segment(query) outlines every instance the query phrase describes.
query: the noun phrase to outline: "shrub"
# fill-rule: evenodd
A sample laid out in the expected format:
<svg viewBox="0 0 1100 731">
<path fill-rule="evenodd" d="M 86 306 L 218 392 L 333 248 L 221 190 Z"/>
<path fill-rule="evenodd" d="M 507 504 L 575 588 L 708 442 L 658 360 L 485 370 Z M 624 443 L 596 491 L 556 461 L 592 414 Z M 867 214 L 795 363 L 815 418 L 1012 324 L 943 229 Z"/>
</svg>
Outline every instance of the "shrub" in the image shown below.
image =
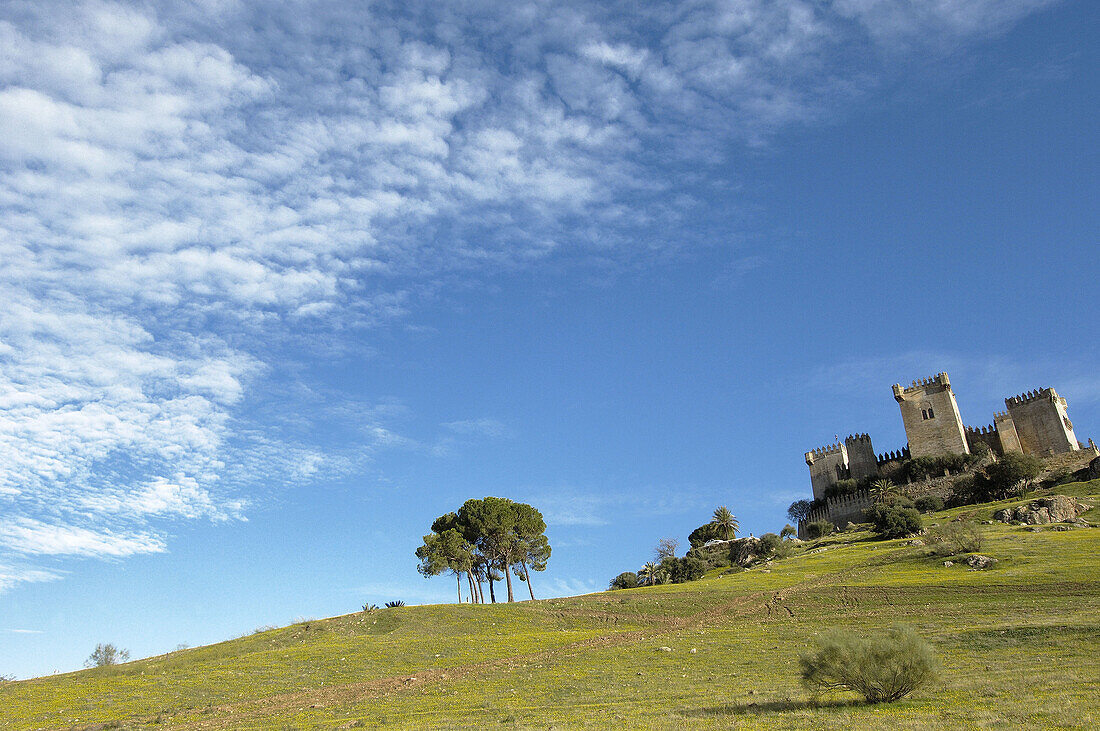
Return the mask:
<svg viewBox="0 0 1100 731">
<path fill-rule="evenodd" d="M 925 513 L 936 512 L 944 509 L 944 501 L 936 495 L 928 495 L 917 498 L 914 503 L 914 507 L 920 512 Z"/>
<path fill-rule="evenodd" d="M 638 578 L 636 572 L 622 572 L 611 581 L 609 587 L 612 590 L 638 587 Z"/>
<path fill-rule="evenodd" d="M 867 520 L 871 522 L 877 534 L 882 538 L 899 538 L 919 532 L 922 526 L 920 515 L 914 508 L 895 505 L 878 505 L 864 511 Z"/>
<path fill-rule="evenodd" d="M 958 505 L 995 501 L 1021 495 L 1028 482 L 1037 477 L 1042 468 L 1042 461 L 1033 456 L 1016 453 L 1007 453 L 996 462 L 986 466 L 982 472 L 956 480 L 953 486 L 952 503 Z"/>
<path fill-rule="evenodd" d="M 682 558 L 668 557 L 661 562 L 660 568 L 667 576 L 669 583 L 682 583 L 699 579 L 705 574 L 708 567 L 706 562 L 694 556 L 686 556 Z"/>
<path fill-rule="evenodd" d="M 973 553 L 981 550 L 983 537 L 980 528 L 973 523 L 965 522 L 952 522 L 934 530 L 931 536 L 931 540 L 938 548 L 938 552 L 944 555 L 952 555 L 962 553 Z"/>
<path fill-rule="evenodd" d="M 1035 456 L 1009 452 L 998 461 L 986 467 L 983 474 L 993 492 L 1008 495 L 1018 491 L 1018 486 L 1036 478 L 1042 470 L 1043 462 Z"/>
<path fill-rule="evenodd" d="M 824 494 L 826 498 L 836 497 L 854 494 L 857 490 L 859 486 L 856 480 L 852 479 L 842 479 L 833 485 L 825 489 Z"/>
<path fill-rule="evenodd" d="M 872 633 L 835 629 L 823 635 L 816 653 L 802 655 L 800 661 L 802 682 L 816 692 L 831 690 L 850 690 L 861 694 L 870 703 L 888 702 L 900 699 L 935 677 L 935 660 L 930 646 L 909 627 L 893 627 L 883 632 Z"/>
<path fill-rule="evenodd" d="M 368 603 L 363 605 L 363 612 L 371 612 L 377 610 L 378 606 L 376 604 Z"/>
<path fill-rule="evenodd" d="M 974 490 L 974 486 L 976 479 L 976 475 L 970 473 L 961 475 L 952 481 L 951 491 L 946 503 L 952 507 L 969 504 Z"/>
<path fill-rule="evenodd" d="M 397 608 L 406 606 L 406 603 L 402 600 L 397 600 L 386 602 L 384 606 L 387 608 Z"/>
<path fill-rule="evenodd" d="M 125 662 L 129 660 L 130 654 L 128 650 L 117 647 L 109 643 L 101 643 L 96 645 L 94 650 L 85 662 L 85 666 L 89 668 L 109 666 Z"/>
<path fill-rule="evenodd" d="M 902 463 L 898 468 L 894 476 L 901 480 L 920 481 L 935 477 L 942 477 L 946 473 L 957 474 L 973 467 L 985 459 L 986 454 L 953 454 L 935 457 L 925 456 L 913 458 Z"/>
<path fill-rule="evenodd" d="M 783 548 L 783 541 L 776 533 L 765 533 L 759 537 L 760 553 L 761 557 L 769 557 L 774 555 Z"/>
<path fill-rule="evenodd" d="M 720 547 L 704 548 L 695 548 L 690 550 L 686 557 L 694 558 L 703 562 L 706 570 L 722 567 L 726 567 L 731 564 L 730 555 L 730 550 L 724 546 Z"/>
<path fill-rule="evenodd" d="M 797 537 L 797 530 L 795 526 L 788 524 L 787 523 L 781 531 L 779 535 L 781 539 L 785 540 Z"/>
<path fill-rule="evenodd" d="M 826 520 L 816 521 L 806 524 L 804 530 L 807 539 L 812 540 L 830 535 L 833 531 L 834 527 L 832 523 Z"/>
</svg>

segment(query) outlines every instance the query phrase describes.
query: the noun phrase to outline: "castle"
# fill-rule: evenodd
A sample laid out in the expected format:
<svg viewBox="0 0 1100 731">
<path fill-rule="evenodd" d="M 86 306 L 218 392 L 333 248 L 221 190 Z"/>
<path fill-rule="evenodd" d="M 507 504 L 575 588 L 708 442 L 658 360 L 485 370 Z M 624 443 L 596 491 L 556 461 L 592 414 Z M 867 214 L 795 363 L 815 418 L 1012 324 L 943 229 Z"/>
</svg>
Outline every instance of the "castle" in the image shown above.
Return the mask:
<svg viewBox="0 0 1100 731">
<path fill-rule="evenodd" d="M 1005 399 L 1006 411 L 994 413 L 993 423 L 979 427 L 964 426 L 948 376 L 942 372 L 929 378 L 913 381 L 911 386 L 893 385 L 893 395 L 899 406 L 908 443 L 903 449 L 876 455 L 868 434 L 851 435 L 842 441 L 806 452 L 805 461 L 809 468 L 814 499 L 824 501 L 828 489 L 842 480 L 866 481 L 877 477 L 889 463 L 920 457 L 936 457 L 972 453 L 981 442 L 997 455 L 1015 452 L 1045 457 L 1082 450 L 1067 414 L 1067 402 L 1052 388 L 1044 388 Z"/>
</svg>

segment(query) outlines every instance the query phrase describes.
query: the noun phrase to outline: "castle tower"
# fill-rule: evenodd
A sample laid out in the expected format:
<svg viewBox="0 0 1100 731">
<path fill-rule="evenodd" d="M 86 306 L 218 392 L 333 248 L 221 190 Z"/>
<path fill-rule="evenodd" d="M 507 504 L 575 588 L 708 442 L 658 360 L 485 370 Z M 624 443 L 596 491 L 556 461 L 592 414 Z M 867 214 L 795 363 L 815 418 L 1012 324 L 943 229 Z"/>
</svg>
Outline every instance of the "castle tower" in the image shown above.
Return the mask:
<svg viewBox="0 0 1100 731">
<path fill-rule="evenodd" d="M 1013 421 L 1007 410 L 1003 412 L 996 412 L 994 415 L 994 425 L 996 429 L 1001 448 L 999 453 L 1004 454 L 1011 452 L 1021 453 L 1023 450 Z"/>
<path fill-rule="evenodd" d="M 873 448 L 871 439 L 867 433 L 848 436 L 845 440 L 845 447 L 848 459 L 848 466 L 851 478 L 857 480 L 868 478 L 877 478 L 879 475 L 878 460 Z"/>
<path fill-rule="evenodd" d="M 1008 413 L 1013 421 L 1018 440 L 1023 452 L 1042 456 L 1078 450 L 1079 446 L 1072 424 L 1068 418 L 1066 400 L 1060 397 L 1053 388 L 1044 388 L 1007 399 L 1005 401 Z"/>
<path fill-rule="evenodd" d="M 965 431 L 947 373 L 940 373 L 932 377 L 912 382 L 911 387 L 903 388 L 899 383 L 893 386 L 894 396 L 899 405 L 912 457 L 938 456 L 969 453 Z"/>
<path fill-rule="evenodd" d="M 836 484 L 839 480 L 848 478 L 848 456 L 845 444 L 837 443 L 810 451 L 805 453 L 805 459 L 810 471 L 811 481 L 814 499 L 822 499 L 827 488 Z"/>
</svg>

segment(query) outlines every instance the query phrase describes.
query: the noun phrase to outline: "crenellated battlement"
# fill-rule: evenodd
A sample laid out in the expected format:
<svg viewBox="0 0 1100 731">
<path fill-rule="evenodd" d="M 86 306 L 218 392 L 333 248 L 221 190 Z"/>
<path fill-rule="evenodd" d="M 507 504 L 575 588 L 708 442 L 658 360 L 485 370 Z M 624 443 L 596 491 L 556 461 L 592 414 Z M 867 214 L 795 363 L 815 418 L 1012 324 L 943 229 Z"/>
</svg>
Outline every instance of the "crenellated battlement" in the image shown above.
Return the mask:
<svg viewBox="0 0 1100 731">
<path fill-rule="evenodd" d="M 811 450 L 805 453 L 806 462 L 811 464 L 817 459 L 844 451 L 844 445 L 839 442 L 828 445 Z"/>
<path fill-rule="evenodd" d="M 854 434 L 850 435 L 845 439 L 845 443 L 854 442 L 864 442 L 871 443 L 871 438 L 866 432 L 861 434 Z"/>
<path fill-rule="evenodd" d="M 1002 412 L 994 412 L 994 423 L 1007 420 L 1011 418 L 1007 410 Z"/>
<path fill-rule="evenodd" d="M 993 423 L 982 427 L 966 426 L 965 430 L 968 434 L 989 435 L 995 435 L 997 432 L 997 428 Z"/>
<path fill-rule="evenodd" d="M 1023 393 L 1005 400 L 1006 405 L 1016 405 L 1028 403 L 1041 399 L 1056 399 L 1057 395 L 1053 388 L 1047 387 Z"/>
<path fill-rule="evenodd" d="M 886 452 L 877 456 L 878 465 L 882 466 L 890 462 L 911 459 L 909 447 L 907 446 L 899 450 Z"/>
<path fill-rule="evenodd" d="M 950 381 L 946 372 L 941 372 L 933 376 L 912 381 L 910 386 L 904 387 L 900 384 L 894 384 L 893 389 L 896 396 L 904 394 L 908 394 L 923 390 L 930 386 L 949 387 Z"/>
</svg>

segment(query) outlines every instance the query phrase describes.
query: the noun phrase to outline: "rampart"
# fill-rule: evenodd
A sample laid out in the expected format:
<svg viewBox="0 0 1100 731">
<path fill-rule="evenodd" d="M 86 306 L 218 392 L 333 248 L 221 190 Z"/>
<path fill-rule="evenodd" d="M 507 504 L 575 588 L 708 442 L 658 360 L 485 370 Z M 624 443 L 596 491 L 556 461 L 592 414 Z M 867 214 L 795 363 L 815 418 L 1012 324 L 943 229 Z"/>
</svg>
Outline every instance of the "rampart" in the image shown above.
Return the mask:
<svg viewBox="0 0 1100 731">
<path fill-rule="evenodd" d="M 978 427 L 967 426 L 965 430 L 965 433 L 968 446 L 971 453 L 975 452 L 979 443 L 985 444 L 992 452 L 999 455 L 1003 454 L 1002 446 L 995 423 L 986 426 Z"/>
</svg>

